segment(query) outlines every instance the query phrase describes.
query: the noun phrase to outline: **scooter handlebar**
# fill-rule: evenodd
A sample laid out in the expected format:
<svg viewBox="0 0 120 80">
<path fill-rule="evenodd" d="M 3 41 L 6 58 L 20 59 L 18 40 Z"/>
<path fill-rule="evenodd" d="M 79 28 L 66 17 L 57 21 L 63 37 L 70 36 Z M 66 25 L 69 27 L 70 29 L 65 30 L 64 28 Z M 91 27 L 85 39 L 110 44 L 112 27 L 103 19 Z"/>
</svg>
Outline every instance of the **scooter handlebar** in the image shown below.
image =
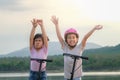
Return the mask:
<svg viewBox="0 0 120 80">
<path fill-rule="evenodd" d="M 63 56 L 68 56 L 76 58 L 80 58 L 83 59 L 88 60 L 88 57 L 75 55 L 66 53 L 63 53 Z"/>
<path fill-rule="evenodd" d="M 52 62 L 54 60 L 46 59 L 41 59 L 31 58 L 31 60 L 41 61 Z"/>
</svg>

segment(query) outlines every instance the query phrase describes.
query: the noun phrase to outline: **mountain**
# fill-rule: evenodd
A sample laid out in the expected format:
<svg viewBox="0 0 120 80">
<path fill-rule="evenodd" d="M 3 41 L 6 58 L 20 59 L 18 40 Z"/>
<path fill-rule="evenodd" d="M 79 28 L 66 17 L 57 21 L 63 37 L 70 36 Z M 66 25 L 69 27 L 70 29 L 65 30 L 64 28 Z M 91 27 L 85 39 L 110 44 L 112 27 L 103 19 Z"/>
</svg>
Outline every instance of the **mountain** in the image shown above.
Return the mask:
<svg viewBox="0 0 120 80">
<path fill-rule="evenodd" d="M 88 49 L 84 51 L 85 54 L 89 53 L 87 54 L 95 54 L 98 53 L 96 54 L 107 55 L 114 55 L 112 54 L 117 55 L 118 54 L 119 56 L 120 52 L 120 44 L 117 44 L 119 45 L 108 47 L 108 46 L 95 49 Z"/>
<path fill-rule="evenodd" d="M 7 54 L 5 55 L 0 55 L 0 57 L 15 57 L 13 56 L 18 57 L 28 57 L 30 54 L 29 55 L 30 51 L 29 53 L 29 48 L 28 47 L 21 49 Z M 59 42 L 49 42 L 49 46 L 48 55 L 58 55 L 63 53 Z M 87 49 L 92 49 L 101 48 L 101 46 L 94 43 L 87 43 L 86 48 Z"/>
</svg>

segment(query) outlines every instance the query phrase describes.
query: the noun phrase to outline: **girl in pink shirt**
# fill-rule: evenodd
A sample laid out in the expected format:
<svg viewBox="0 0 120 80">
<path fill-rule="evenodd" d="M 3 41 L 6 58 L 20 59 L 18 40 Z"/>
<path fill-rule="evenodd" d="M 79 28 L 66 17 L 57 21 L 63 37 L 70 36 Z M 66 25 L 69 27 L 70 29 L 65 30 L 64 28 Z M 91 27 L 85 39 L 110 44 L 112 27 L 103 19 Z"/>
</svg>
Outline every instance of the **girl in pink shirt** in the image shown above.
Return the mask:
<svg viewBox="0 0 120 80">
<path fill-rule="evenodd" d="M 33 26 L 31 31 L 30 38 L 30 54 L 31 52 L 30 56 L 31 58 L 40 59 L 47 59 L 48 51 L 48 39 L 44 28 L 43 21 L 44 20 L 38 19 L 34 19 L 31 21 Z M 41 71 L 41 75 L 39 72 L 39 67 L 40 63 L 36 61 L 32 60 L 31 59 L 30 66 L 30 75 L 29 80 L 37 80 L 39 78 L 39 74 L 41 76 L 40 79 L 41 80 L 46 80 L 46 76 L 47 78 L 46 73 L 46 71 L 45 73 L 46 69 L 46 63 L 42 63 Z M 38 24 L 41 29 L 42 34 L 39 33 L 35 35 L 35 31 Z"/>
</svg>

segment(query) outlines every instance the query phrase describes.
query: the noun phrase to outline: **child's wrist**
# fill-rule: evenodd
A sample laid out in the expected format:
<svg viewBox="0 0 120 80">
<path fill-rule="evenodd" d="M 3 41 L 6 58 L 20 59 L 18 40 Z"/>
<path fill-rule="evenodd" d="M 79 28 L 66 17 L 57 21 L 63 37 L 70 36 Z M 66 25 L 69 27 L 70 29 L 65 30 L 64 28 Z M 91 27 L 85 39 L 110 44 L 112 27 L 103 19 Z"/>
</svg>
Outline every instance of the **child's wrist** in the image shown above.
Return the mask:
<svg viewBox="0 0 120 80">
<path fill-rule="evenodd" d="M 40 27 L 44 27 L 44 25 L 40 25 Z"/>
<path fill-rule="evenodd" d="M 58 24 L 55 24 L 55 26 L 58 26 Z"/>
<path fill-rule="evenodd" d="M 92 29 L 95 30 L 96 30 L 96 26 Z"/>
<path fill-rule="evenodd" d="M 37 28 L 35 27 L 37 26 L 33 26 L 33 29 Z"/>
</svg>

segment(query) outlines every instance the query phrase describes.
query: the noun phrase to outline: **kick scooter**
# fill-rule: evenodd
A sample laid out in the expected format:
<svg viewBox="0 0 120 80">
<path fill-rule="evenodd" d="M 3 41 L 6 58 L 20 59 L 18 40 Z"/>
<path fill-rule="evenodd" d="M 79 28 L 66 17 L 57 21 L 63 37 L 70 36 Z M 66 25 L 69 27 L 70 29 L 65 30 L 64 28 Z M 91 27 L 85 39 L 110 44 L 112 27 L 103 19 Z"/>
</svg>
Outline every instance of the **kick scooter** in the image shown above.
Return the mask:
<svg viewBox="0 0 120 80">
<path fill-rule="evenodd" d="M 67 53 L 63 53 L 63 56 L 68 56 L 72 58 L 73 59 L 74 59 L 72 70 L 71 74 L 71 78 L 67 80 L 73 80 L 74 72 L 76 60 L 81 59 L 79 58 L 83 59 L 88 60 L 88 57 L 81 56 L 69 54 Z"/>
<path fill-rule="evenodd" d="M 39 68 L 39 76 L 37 80 L 40 80 L 41 75 L 40 77 L 41 71 L 42 63 L 47 62 L 52 62 L 52 60 L 46 59 L 39 59 L 31 58 L 31 60 L 34 60 L 40 63 Z"/>
</svg>

